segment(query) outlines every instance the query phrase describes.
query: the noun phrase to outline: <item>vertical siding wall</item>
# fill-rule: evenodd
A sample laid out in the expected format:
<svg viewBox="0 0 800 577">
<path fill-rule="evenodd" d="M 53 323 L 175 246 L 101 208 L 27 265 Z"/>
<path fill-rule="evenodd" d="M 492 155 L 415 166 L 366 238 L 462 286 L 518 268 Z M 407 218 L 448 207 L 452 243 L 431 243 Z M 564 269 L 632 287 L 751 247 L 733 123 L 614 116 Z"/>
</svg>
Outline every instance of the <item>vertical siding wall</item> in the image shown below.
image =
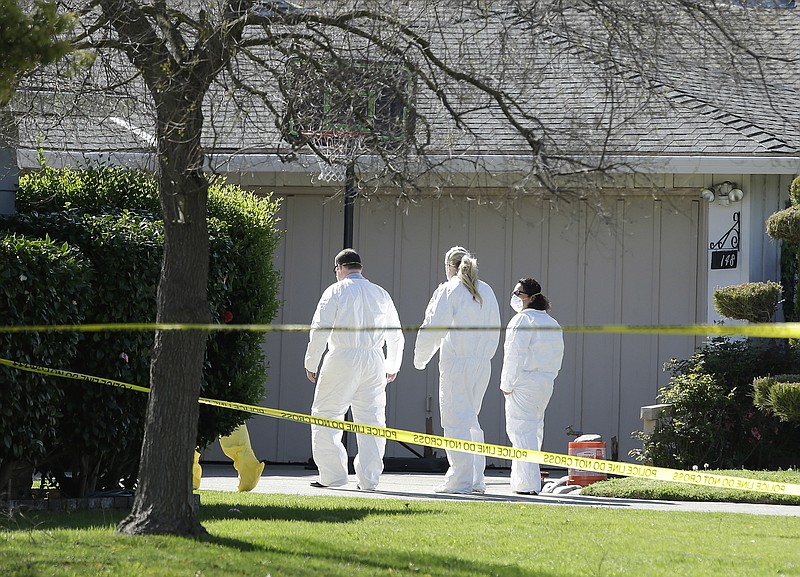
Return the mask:
<svg viewBox="0 0 800 577">
<path fill-rule="evenodd" d="M 452 197 L 426 199 L 402 209 L 392 200 L 361 201 L 356 207 L 355 247 L 363 256 L 366 276 L 393 294 L 403 325 L 419 325 L 432 290 L 443 280 L 443 254 L 453 245 L 465 245 L 479 257 L 480 277 L 494 287 L 499 301 L 504 325 L 510 319 L 509 294 L 519 276 L 537 277 L 552 302 L 554 316 L 565 326 L 692 324 L 704 315 L 705 252 L 701 236 L 700 203 L 695 189 L 669 191 L 660 199 L 648 194 L 607 194 L 601 212 L 584 202 L 556 205 L 535 198 L 510 202 L 469 201 Z M 567 332 L 565 361 L 546 415 L 545 451 L 567 452 L 566 426 L 618 440 L 621 460 L 636 444 L 629 435 L 640 428 L 639 407 L 653 403 L 657 390 L 668 382 L 662 365 L 671 358 L 687 358 L 698 344 L 693 337 L 602 334 Z M 286 234 L 275 264 L 284 272 L 281 314 L 275 322 L 308 324 L 322 290 L 333 281 L 332 258 L 342 247 L 343 214 L 340 200 L 310 189 L 284 198 L 281 217 Z M 435 359 L 424 372 L 413 369 L 414 332 L 408 332 L 403 367 L 396 382 L 389 386 L 387 417 L 389 426 L 425 432 L 427 416 L 433 417 L 433 431 L 440 435 L 437 395 L 438 370 Z M 314 388 L 304 377 L 303 362 L 307 333 L 271 333 L 265 339 L 265 353 L 270 365 L 265 405 L 300 412 L 309 412 Z M 259 457 L 278 462 L 304 462 L 311 457 L 308 426 L 256 416 L 249 424 L 254 447 Z M 493 375 L 481 415 L 487 442 L 506 444 L 502 399 L 498 388 L 502 356 L 502 342 L 493 363 Z M 386 456 L 412 457 L 405 447 L 389 442 Z"/>
</svg>

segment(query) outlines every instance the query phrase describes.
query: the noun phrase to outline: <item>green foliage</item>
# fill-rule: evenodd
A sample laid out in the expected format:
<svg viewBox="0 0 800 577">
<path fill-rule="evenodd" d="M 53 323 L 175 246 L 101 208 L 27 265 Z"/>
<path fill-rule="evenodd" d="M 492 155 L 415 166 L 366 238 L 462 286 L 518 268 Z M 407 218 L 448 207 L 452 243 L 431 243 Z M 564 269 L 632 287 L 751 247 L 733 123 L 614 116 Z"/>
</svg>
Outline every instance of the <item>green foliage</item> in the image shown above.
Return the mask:
<svg viewBox="0 0 800 577">
<path fill-rule="evenodd" d="M 781 248 L 781 281 L 783 285 L 785 298 L 783 308 L 784 318 L 788 323 L 800 319 L 800 304 L 798 286 L 800 279 L 798 274 L 800 258 L 800 177 L 796 177 L 792 182 L 789 189 L 790 204 L 787 208 L 770 216 L 766 223 L 767 232 L 771 238 L 782 241 Z"/>
<path fill-rule="evenodd" d="M 789 190 L 789 195 L 791 204 L 796 206 L 800 206 L 800 177 L 795 177 L 790 185 Z"/>
<path fill-rule="evenodd" d="M 21 214 L 5 219 L 4 228 L 31 236 L 47 234 L 80 250 L 91 262 L 96 272 L 91 299 L 87 304 L 85 323 L 116 323 L 152 321 L 163 234 L 161 225 L 149 217 L 123 211 L 115 215 L 92 215 L 72 209 L 60 212 Z M 142 436 L 146 396 L 124 390 L 70 379 L 62 385 L 65 396 L 56 444 L 47 462 L 48 473 L 55 477 L 66 494 L 81 495 L 93 492 L 97 480 L 102 487 L 107 476 L 116 487 L 115 480 L 135 478 Z M 86 332 L 77 347 L 77 356 L 67 365 L 70 370 L 95 376 L 146 385 L 149 380 L 149 357 L 153 342 L 152 332 Z"/>
<path fill-rule="evenodd" d="M 773 413 L 783 421 L 789 422 L 800 423 L 800 374 L 780 375 L 756 378 L 753 383 L 754 393 L 754 403 L 762 410 Z"/>
<path fill-rule="evenodd" d="M 748 321 L 755 323 L 765 323 L 771 320 L 782 292 L 781 284 L 771 281 L 769 282 L 751 282 L 714 289 L 713 297 L 714 307 L 719 314 L 728 318 Z"/>
<path fill-rule="evenodd" d="M 18 206 L 22 213 L 0 222 L 0 227 L 34 236 L 49 235 L 80 249 L 97 271 L 93 296 L 84 322 L 91 323 L 155 322 L 156 297 L 163 247 L 163 227 L 154 177 L 125 169 L 100 166 L 85 171 L 44 169 L 21 178 Z M 212 186 L 209 214 L 210 259 L 208 295 L 212 318 L 223 322 L 246 323 L 270 322 L 276 313 L 278 275 L 270 260 L 280 237 L 274 226 L 278 202 L 263 200 L 234 186 Z M 97 489 L 135 482 L 143 428 L 146 396 L 125 390 L 74 381 L 64 385 L 66 394 L 58 446 L 53 450 L 46 467 L 68 494 L 82 495 Z M 212 333 L 209 338 L 202 396 L 258 404 L 266 378 L 260 334 L 247 331 Z M 69 365 L 74 371 L 147 386 L 153 332 L 110 331 L 86 333 L 79 345 L 75 360 Z M 197 446 L 204 447 L 248 418 L 245 413 L 201 407 Z M 123 203 L 137 210 L 119 208 L 115 203 Z"/>
<path fill-rule="evenodd" d="M 276 298 L 279 289 L 280 275 L 273 265 L 272 258 L 281 237 L 276 225 L 279 202 L 270 196 L 258 197 L 237 187 L 217 181 L 209 189 L 208 213 L 227 224 L 230 245 L 224 252 L 230 263 L 225 267 L 214 267 L 214 263 L 224 256 L 212 247 L 209 288 L 215 285 L 226 289 L 217 299 L 210 293 L 212 317 L 223 323 L 240 324 L 259 324 L 271 322 L 277 314 L 279 302 Z M 227 400 L 260 399 L 267 376 L 262 357 L 263 336 L 253 331 L 216 332 L 210 337 L 207 352 L 203 396 Z M 204 425 L 198 436 L 198 446 L 204 447 L 214 441 L 219 432 L 229 433 L 250 415 L 201 404 L 200 409 L 200 422 Z"/>
<path fill-rule="evenodd" d="M 70 51 L 69 41 L 60 38 L 74 27 L 74 16 L 67 14 L 58 14 L 56 3 L 43 0 L 35 0 L 32 10 L 24 11 L 19 5 L 18 0 L 0 0 L 0 106 L 5 105 L 13 94 L 19 76 L 41 64 L 48 64 L 56 61 Z"/>
<path fill-rule="evenodd" d="M 773 214 L 766 220 L 766 231 L 772 239 L 789 241 L 795 243 L 800 242 L 800 206 L 794 205 Z"/>
<path fill-rule="evenodd" d="M 634 433 L 643 443 L 643 449 L 632 452 L 640 459 L 667 467 L 682 467 L 704 463 L 717 467 L 736 467 L 757 463 L 764 467 L 773 466 L 787 455 L 796 454 L 800 444 L 797 427 L 800 422 L 800 380 L 784 373 L 797 372 L 800 367 L 797 340 L 764 342 L 759 340 L 731 342 L 718 339 L 687 361 L 672 361 L 670 386 L 658 392 L 661 402 L 672 403 L 672 416 L 660 424 L 654 434 Z M 771 215 L 767 221 L 767 232 L 772 238 L 782 240 L 781 263 L 781 279 L 785 292 L 777 282 L 749 283 L 714 290 L 714 308 L 725 317 L 753 322 L 770 322 L 783 291 L 786 295 L 783 310 L 786 321 L 796 321 L 800 316 L 798 297 L 798 264 L 800 240 L 800 177 L 793 180 L 789 189 L 790 207 Z M 778 377 L 764 376 L 777 373 Z"/>
<path fill-rule="evenodd" d="M 100 165 L 91 165 L 81 169 L 68 167 L 61 169 L 52 168 L 44 164 L 44 159 L 40 156 L 40 170 L 20 176 L 19 188 L 15 200 L 17 211 L 21 213 L 37 213 L 56 212 L 73 208 L 93 214 L 102 214 L 126 209 L 132 211 L 146 211 L 154 215 L 160 215 L 160 207 L 157 184 L 152 175 L 130 169 Z"/>
<path fill-rule="evenodd" d="M 800 319 L 800 301 L 798 301 L 798 283 L 800 279 L 798 276 L 798 259 L 800 259 L 800 244 L 794 243 L 787 241 L 783 241 L 781 245 L 781 259 L 780 263 L 781 275 L 781 282 L 784 296 L 782 308 L 785 322 L 794 322 Z"/>
<path fill-rule="evenodd" d="M 76 249 L 46 238 L 39 240 L 8 234 L 0 236 L 0 315 L 4 323 L 25 326 L 48 324 L 77 324 L 83 321 L 92 298 L 92 277 L 90 264 Z M 64 397 L 64 389 L 56 379 L 0 366 L 0 381 L 2 385 L 2 401 L 0 405 L 0 470 L 4 470 L 15 461 L 32 465 L 42 458 L 55 439 Z M 80 338 L 78 333 L 35 332 L 0 333 L 0 356 L 25 363 L 65 366 L 75 357 Z M 0 473 L 0 494 L 7 481 Z"/>
<path fill-rule="evenodd" d="M 800 383 L 796 380 L 792 382 L 777 382 L 771 387 L 770 394 L 770 405 L 773 411 L 781 420 L 796 423 L 800 423 Z"/>
<path fill-rule="evenodd" d="M 754 405 L 751 390 L 753 380 L 765 373 L 790 373 L 800 368 L 800 357 L 797 350 L 783 341 L 733 340 L 715 339 L 687 360 L 674 360 L 666 367 L 672 374 L 669 385 L 658 392 L 659 402 L 672 404 L 669 417 L 662 420 L 652 435 L 634 433 L 644 447 L 631 453 L 639 459 L 662 467 L 683 468 L 707 464 L 713 468 L 776 468 L 800 451 L 800 437 L 796 426 L 781 422 L 777 417 L 763 412 Z"/>
<path fill-rule="evenodd" d="M 769 410 L 769 390 L 774 381 L 775 378 L 783 378 L 788 375 L 779 375 L 775 377 L 758 377 L 753 380 L 753 392 L 754 404 L 762 410 Z"/>
<path fill-rule="evenodd" d="M 239 186 L 227 185 L 219 181 L 212 184 L 209 190 L 208 213 L 212 216 L 228 224 L 233 245 L 231 250 L 237 269 L 238 277 L 232 289 L 232 297 L 237 303 L 235 313 L 239 323 L 267 323 L 276 317 L 280 303 L 275 299 L 280 283 L 280 273 L 273 267 L 272 256 L 282 238 L 277 226 L 277 213 L 281 203 L 271 195 L 260 197 L 243 190 Z"/>
</svg>

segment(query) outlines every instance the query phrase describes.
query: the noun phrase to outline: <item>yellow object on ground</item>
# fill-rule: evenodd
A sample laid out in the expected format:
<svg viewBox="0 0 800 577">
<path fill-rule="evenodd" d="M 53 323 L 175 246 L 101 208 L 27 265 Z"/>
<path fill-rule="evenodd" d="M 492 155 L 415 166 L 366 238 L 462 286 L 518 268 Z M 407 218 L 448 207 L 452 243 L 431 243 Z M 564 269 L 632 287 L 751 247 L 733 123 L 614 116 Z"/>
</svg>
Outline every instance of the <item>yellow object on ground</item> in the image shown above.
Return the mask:
<svg viewBox="0 0 800 577">
<path fill-rule="evenodd" d="M 196 450 L 194 454 L 194 459 L 192 473 L 192 482 L 193 490 L 198 490 L 200 486 L 202 475 L 202 468 L 199 462 L 200 457 L 200 453 Z"/>
<path fill-rule="evenodd" d="M 228 436 L 219 438 L 220 445 L 225 455 L 233 460 L 233 464 L 239 475 L 239 483 L 238 488 L 239 492 L 249 491 L 256 487 L 264 468 L 265 464 L 257 459 L 252 449 L 249 435 L 246 425 L 242 424 L 238 427 Z M 200 454 L 196 451 L 193 468 L 193 486 L 195 490 L 199 488 L 202 471 L 199 461 Z"/>
<path fill-rule="evenodd" d="M 265 465 L 257 459 L 252 449 L 249 434 L 245 424 L 241 424 L 228 437 L 220 437 L 219 442 L 224 453 L 233 460 L 234 467 L 239 475 L 238 491 L 251 491 L 257 484 Z"/>
</svg>

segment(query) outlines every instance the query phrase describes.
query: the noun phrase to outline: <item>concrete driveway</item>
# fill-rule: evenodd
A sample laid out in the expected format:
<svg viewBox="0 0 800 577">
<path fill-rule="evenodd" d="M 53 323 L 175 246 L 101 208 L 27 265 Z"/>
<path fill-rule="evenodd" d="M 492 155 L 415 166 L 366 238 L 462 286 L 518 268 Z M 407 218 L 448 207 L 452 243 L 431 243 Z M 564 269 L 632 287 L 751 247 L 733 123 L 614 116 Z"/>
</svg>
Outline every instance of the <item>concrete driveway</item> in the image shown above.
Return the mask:
<svg viewBox="0 0 800 577">
<path fill-rule="evenodd" d="M 382 499 L 457 501 L 511 503 L 528 503 L 537 505 L 606 507 L 674 511 L 719 512 L 782 516 L 800 516 L 800 506 L 747 504 L 743 503 L 694 502 L 605 498 L 574 494 L 544 494 L 535 496 L 517 495 L 510 490 L 508 469 L 487 470 L 487 492 L 482 495 L 460 495 L 436 494 L 433 490 L 442 480 L 442 474 L 403 472 L 389 472 L 382 475 L 377 492 L 358 491 L 354 475 L 350 475 L 350 484 L 339 488 L 314 488 L 309 484 L 316 479 L 316 470 L 298 465 L 267 465 L 254 492 L 262 493 L 316 496 L 334 496 Z M 236 471 L 231 464 L 204 463 L 200 490 L 237 491 L 238 480 Z M 558 470 L 555 475 L 565 473 Z"/>
</svg>

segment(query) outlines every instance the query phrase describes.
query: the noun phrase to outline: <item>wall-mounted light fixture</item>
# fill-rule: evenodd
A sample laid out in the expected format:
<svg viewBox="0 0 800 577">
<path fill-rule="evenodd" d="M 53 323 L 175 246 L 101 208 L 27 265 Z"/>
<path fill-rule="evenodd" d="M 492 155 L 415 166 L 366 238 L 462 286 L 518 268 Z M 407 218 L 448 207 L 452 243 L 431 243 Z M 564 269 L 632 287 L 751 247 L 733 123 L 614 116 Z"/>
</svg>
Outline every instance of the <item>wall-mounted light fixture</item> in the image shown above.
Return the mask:
<svg viewBox="0 0 800 577">
<path fill-rule="evenodd" d="M 738 188 L 732 188 L 728 193 L 728 198 L 730 202 L 738 202 L 742 200 L 744 195 L 743 191 Z"/>
<path fill-rule="evenodd" d="M 743 191 L 737 187 L 735 183 L 726 180 L 725 182 L 701 189 L 700 197 L 710 204 L 717 199 L 720 205 L 727 205 L 732 202 L 738 202 L 742 200 L 744 195 Z"/>
</svg>

